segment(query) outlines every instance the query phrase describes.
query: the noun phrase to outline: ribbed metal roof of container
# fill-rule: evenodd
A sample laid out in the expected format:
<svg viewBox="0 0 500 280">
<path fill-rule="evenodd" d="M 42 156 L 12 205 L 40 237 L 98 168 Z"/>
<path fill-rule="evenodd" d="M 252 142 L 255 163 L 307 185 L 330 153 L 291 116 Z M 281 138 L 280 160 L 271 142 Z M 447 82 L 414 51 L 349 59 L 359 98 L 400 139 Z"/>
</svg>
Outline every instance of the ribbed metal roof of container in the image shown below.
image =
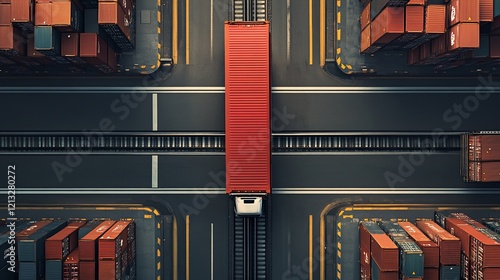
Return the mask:
<svg viewBox="0 0 500 280">
<path fill-rule="evenodd" d="M 29 22 L 35 20 L 33 19 L 33 15 L 32 13 L 34 10 L 32 6 L 34 1 L 30 0 L 17 0 L 11 2 L 11 21 L 14 22 Z"/>
<path fill-rule="evenodd" d="M 77 33 L 62 33 L 61 36 L 61 55 L 64 56 L 79 56 L 79 34 Z"/>
<path fill-rule="evenodd" d="M 361 33 L 360 44 L 360 52 L 362 53 L 367 49 L 369 48 L 371 43 L 370 40 L 370 33 L 371 29 L 369 24 Z"/>
<path fill-rule="evenodd" d="M 448 5 L 448 12 L 449 26 L 459 23 L 466 22 L 479 22 L 479 0 L 451 0 Z"/>
<path fill-rule="evenodd" d="M 367 6 L 363 9 L 360 15 L 360 19 L 361 29 L 362 30 L 366 28 L 370 22 L 371 17 L 370 16 L 370 1 Z"/>
<path fill-rule="evenodd" d="M 422 5 L 422 6 L 427 4 L 427 0 L 411 0 L 406 4 L 407 6 L 412 5 Z"/>
<path fill-rule="evenodd" d="M 40 26 L 48 26 L 52 25 L 52 3 L 36 3 L 35 12 L 35 25 Z"/>
<path fill-rule="evenodd" d="M 446 5 L 429 5 L 426 7 L 425 32 L 431 34 L 442 34 L 446 32 Z"/>
<path fill-rule="evenodd" d="M 404 7 L 387 7 L 371 22 L 371 44 L 386 44 L 390 42 L 396 38 L 400 35 L 405 32 L 405 24 Z"/>
<path fill-rule="evenodd" d="M 225 27 L 225 98 L 226 160 L 226 170 L 227 176 L 226 189 L 227 193 L 236 192 L 270 192 L 270 93 L 270 22 L 257 23 L 253 22 L 234 23 L 226 22 Z"/>
<path fill-rule="evenodd" d="M 11 4 L 0 4 L 0 25 L 11 25 Z"/>
<path fill-rule="evenodd" d="M 424 32 L 424 22 L 425 10 L 424 6 L 406 6 L 405 11 L 406 9 L 405 30 L 407 32 L 412 32 L 419 33 Z"/>
</svg>

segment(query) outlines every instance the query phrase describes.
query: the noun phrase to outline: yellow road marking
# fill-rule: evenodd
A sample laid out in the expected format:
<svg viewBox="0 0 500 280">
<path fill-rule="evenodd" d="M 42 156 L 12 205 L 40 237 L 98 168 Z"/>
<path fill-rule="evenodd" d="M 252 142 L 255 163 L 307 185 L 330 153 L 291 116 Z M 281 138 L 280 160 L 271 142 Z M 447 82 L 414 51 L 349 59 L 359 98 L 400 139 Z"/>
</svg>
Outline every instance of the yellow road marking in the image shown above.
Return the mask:
<svg viewBox="0 0 500 280">
<path fill-rule="evenodd" d="M 341 21 L 341 12 L 339 12 L 341 11 L 337 12 L 337 23 L 339 23 L 340 25 Z"/>
<path fill-rule="evenodd" d="M 189 254 L 190 252 L 189 245 L 190 247 L 190 239 L 189 241 L 190 233 L 190 216 L 188 215 L 186 215 L 186 280 L 189 280 L 190 276 L 189 274 L 190 270 L 190 258 Z M 190 0 L 186 0 L 188 1 Z"/>
<path fill-rule="evenodd" d="M 178 280 L 178 237 L 177 222 L 175 216 L 173 218 L 173 264 L 173 280 Z"/>
<path fill-rule="evenodd" d="M 320 220 L 320 248 L 325 248 L 325 232 L 324 234 L 325 224 L 324 215 L 321 215 Z M 325 257 L 325 250 L 320 250 L 320 280 L 325 280 L 325 261 L 324 263 Z"/>
<path fill-rule="evenodd" d="M 309 64 L 312 65 L 313 63 L 313 21 L 312 16 L 313 18 L 312 4 L 312 0 L 309 0 Z"/>
<path fill-rule="evenodd" d="M 337 29 L 337 40 L 340 41 L 341 39 L 341 29 Z"/>
<path fill-rule="evenodd" d="M 309 215 L 309 280 L 313 280 L 313 216 L 311 215 Z"/>
<path fill-rule="evenodd" d="M 190 61 L 189 54 L 190 47 L 189 28 L 189 0 L 186 0 L 186 65 L 189 65 Z"/>
<path fill-rule="evenodd" d="M 325 59 L 326 54 L 325 46 L 326 26 L 325 28 L 326 21 L 325 16 L 326 18 L 326 11 L 325 13 L 326 7 L 325 0 L 320 0 L 320 66 L 323 67 L 325 63 L 326 57 Z"/>
<path fill-rule="evenodd" d="M 172 18 L 172 54 L 173 62 L 175 65 L 177 61 L 178 49 L 178 14 L 177 1 L 179 0 L 173 0 L 172 7 L 173 11 Z"/>
</svg>

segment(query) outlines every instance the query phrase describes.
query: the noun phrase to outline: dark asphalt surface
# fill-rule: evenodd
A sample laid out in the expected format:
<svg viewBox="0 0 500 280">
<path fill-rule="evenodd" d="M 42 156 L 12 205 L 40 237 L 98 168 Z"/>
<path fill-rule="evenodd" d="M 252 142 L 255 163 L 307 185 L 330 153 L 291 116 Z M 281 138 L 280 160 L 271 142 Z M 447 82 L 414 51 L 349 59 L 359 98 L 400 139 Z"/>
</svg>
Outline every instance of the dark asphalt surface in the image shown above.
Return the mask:
<svg viewBox="0 0 500 280">
<path fill-rule="evenodd" d="M 453 124 L 457 124 L 457 113 L 448 116 L 455 119 L 446 121 L 442 115 L 456 104 L 461 104 L 474 93 L 432 93 L 422 94 L 398 92 L 377 94 L 368 93 L 352 94 L 278 94 L 273 96 L 273 108 L 294 115 L 279 132 L 310 131 L 430 131 L 436 128 L 454 132 Z M 118 194 L 52 195 L 18 195 L 18 206 L 37 204 L 54 205 L 65 204 L 89 204 L 136 203 L 154 206 L 163 205 L 175 213 L 178 225 L 178 279 L 185 279 L 186 256 L 185 215 L 190 214 L 190 279 L 210 280 L 210 225 L 214 224 L 214 279 L 229 279 L 228 228 L 228 197 L 224 195 L 211 196 L 201 195 L 158 194 L 126 195 Z M 0 131 L 76 131 L 98 129 L 103 118 L 108 118 L 116 131 L 152 131 L 151 95 L 132 107 L 122 100 L 121 94 L 84 94 L 63 93 L 59 94 L 0 94 Z M 319 214 L 328 204 L 338 202 L 395 203 L 498 204 L 499 195 L 304 195 L 274 194 L 272 198 L 272 279 L 305 279 L 308 254 L 308 217 L 313 214 L 314 250 L 319 247 Z M 0 78 L 1 86 L 224 86 L 223 25 L 227 13 L 224 1 L 214 0 L 213 58 L 210 57 L 210 0 L 190 0 L 190 64 L 185 66 L 185 1 L 179 1 L 179 63 L 168 78 L 160 83 L 150 82 L 142 77 L 42 78 Z M 356 78 L 341 76 L 333 79 L 319 67 L 319 0 L 313 0 L 314 64 L 309 66 L 308 23 L 308 2 L 291 0 L 290 60 L 287 60 L 286 0 L 273 2 L 272 33 L 272 80 L 274 86 L 479 86 L 478 77 L 437 79 L 429 78 Z M 51 164 L 55 161 L 67 161 L 66 157 L 29 156 L 0 156 L 0 167 L 14 163 L 20 166 L 18 188 L 121 188 L 147 189 L 151 184 L 151 164 L 149 156 L 89 156 L 60 183 L 55 175 Z M 383 156 L 274 156 L 273 161 L 273 188 L 355 188 L 386 187 L 383 174 L 387 170 L 396 172 L 399 162 L 397 155 Z M 179 94 L 159 95 L 159 131 L 224 131 L 223 94 Z M 225 169 L 222 157 L 161 156 L 159 160 L 159 187 L 164 189 L 179 188 L 201 189 L 214 181 L 211 172 L 217 174 Z M 459 176 L 457 154 L 431 156 L 397 188 L 476 187 L 462 183 Z M 479 130 L 498 130 L 499 100 L 498 90 L 469 115 L 459 118 L 461 122 L 456 131 Z M 314 279 L 319 279 L 318 261 L 315 256 L 313 266 Z M 498 190 L 498 183 L 481 186 Z M 0 189 L 5 189 L 5 180 L 1 180 Z M 7 201 L 3 192 L 0 201 Z"/>
</svg>

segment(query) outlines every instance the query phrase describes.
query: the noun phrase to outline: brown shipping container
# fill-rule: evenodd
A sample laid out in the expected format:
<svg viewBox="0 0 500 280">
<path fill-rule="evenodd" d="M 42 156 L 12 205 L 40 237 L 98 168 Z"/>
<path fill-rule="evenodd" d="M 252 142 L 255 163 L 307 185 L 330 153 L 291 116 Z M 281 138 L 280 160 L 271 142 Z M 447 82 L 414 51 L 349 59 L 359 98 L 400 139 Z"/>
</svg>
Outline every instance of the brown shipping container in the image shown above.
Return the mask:
<svg viewBox="0 0 500 280">
<path fill-rule="evenodd" d="M 39 221 L 37 222 L 33 225 L 27 228 L 16 234 L 16 238 L 19 239 L 23 239 L 30 236 L 35 233 L 42 228 L 46 226 L 52 222 L 53 221 L 46 220 L 44 221 Z"/>
<path fill-rule="evenodd" d="M 371 234 L 385 234 L 381 228 L 379 227 L 377 223 L 373 222 L 362 222 L 359 224 L 360 244 L 361 245 L 362 245 L 366 247 L 366 248 L 370 250 L 371 242 L 372 237 Z"/>
<path fill-rule="evenodd" d="M 500 135 L 471 135 L 469 138 L 469 160 L 476 161 L 500 161 Z M 490 58 L 496 52 L 500 54 L 500 36 L 490 36 Z"/>
<path fill-rule="evenodd" d="M 427 5 L 426 8 L 425 32 L 425 33 L 430 34 L 442 34 L 446 32 L 446 5 Z"/>
<path fill-rule="evenodd" d="M 118 66 L 117 65 L 117 55 L 115 51 L 113 50 L 112 46 L 108 44 L 107 59 L 107 64 L 113 71 L 117 71 Z M 129 238 L 130 240 L 130 235 Z"/>
<path fill-rule="evenodd" d="M 370 21 L 370 3 L 368 3 L 368 4 L 363 10 L 360 16 L 360 18 L 361 30 L 362 30 L 369 25 Z"/>
<path fill-rule="evenodd" d="M 479 0 L 451 0 L 448 6 L 448 17 L 449 21 L 448 22 L 449 26 L 452 26 L 458 23 L 479 23 Z"/>
<path fill-rule="evenodd" d="M 424 221 L 417 221 L 416 223 L 417 227 L 423 231 L 430 239 L 438 244 L 440 251 L 440 265 L 450 265 L 452 266 L 460 264 L 460 256 L 461 246 L 460 239 L 454 236 L 432 221 L 422 220 Z"/>
<path fill-rule="evenodd" d="M 431 57 L 431 42 L 429 41 L 420 45 L 419 50 L 420 48 L 420 60 L 422 61 L 427 59 Z"/>
<path fill-rule="evenodd" d="M 117 276 L 117 269 L 119 273 L 120 272 L 121 272 L 120 260 L 119 262 L 119 259 L 117 264 L 115 260 L 100 260 L 98 266 L 98 279 L 121 279 L 118 274 Z"/>
<path fill-rule="evenodd" d="M 12 24 L 11 21 L 11 4 L 0 4 L 0 26 L 9 26 Z"/>
<path fill-rule="evenodd" d="M 371 44 L 384 45 L 392 41 L 404 33 L 405 27 L 404 28 L 405 22 L 404 7 L 387 7 L 371 22 Z"/>
<path fill-rule="evenodd" d="M 479 21 L 482 22 L 492 22 L 494 17 L 493 15 L 494 13 L 494 0 L 479 0 Z"/>
<path fill-rule="evenodd" d="M 38 26 L 48 26 L 52 25 L 52 3 L 39 3 L 37 2 L 35 6 L 35 25 Z"/>
<path fill-rule="evenodd" d="M 390 238 L 385 234 L 372 234 L 371 251 L 372 256 L 375 261 L 382 271 L 398 271 L 399 263 L 399 253 L 398 248 Z"/>
<path fill-rule="evenodd" d="M 446 218 L 446 229 L 451 233 L 460 239 L 461 243 L 461 250 L 466 256 L 470 258 L 470 234 L 469 230 L 474 228 L 463 221 L 455 218 Z"/>
<path fill-rule="evenodd" d="M 420 5 L 422 6 L 427 4 L 427 0 L 411 0 L 405 5 L 409 6 L 407 5 Z"/>
<path fill-rule="evenodd" d="M 371 278 L 371 264 L 370 262 L 371 258 L 370 249 L 363 245 L 360 245 L 360 270 L 361 280 L 370 280 Z"/>
<path fill-rule="evenodd" d="M 443 35 L 439 35 L 439 37 L 435 38 L 431 41 L 431 56 L 434 57 L 439 56 L 447 51 L 447 46 L 446 42 L 447 38 L 446 34 L 441 34 Z"/>
<path fill-rule="evenodd" d="M 33 22 L 34 18 L 32 17 L 34 17 L 33 12 L 34 14 L 34 0 L 16 0 L 11 2 L 11 21 L 14 22 Z"/>
<path fill-rule="evenodd" d="M 411 65 L 418 63 L 420 60 L 420 51 L 419 47 L 416 47 L 416 48 L 409 50 L 407 56 L 407 63 Z"/>
<path fill-rule="evenodd" d="M 499 59 L 500 57 L 500 36 L 490 36 L 490 58 Z M 496 149 L 500 149 L 500 147 L 497 147 L 493 148 L 493 147 L 491 148 L 496 150 L 494 151 L 500 152 Z M 484 157 L 484 153 L 482 153 L 483 159 Z"/>
<path fill-rule="evenodd" d="M 439 280 L 439 268 L 424 268 L 424 279 L 427 280 Z M 425 254 L 424 256 L 424 261 L 425 259 Z"/>
<path fill-rule="evenodd" d="M 68 221 L 68 223 L 67 227 L 75 227 L 79 229 L 80 228 L 86 225 L 87 223 L 87 221 L 83 220 L 71 220 L 73 221 Z"/>
<path fill-rule="evenodd" d="M 478 270 L 478 280 L 487 280 L 491 279 L 492 280 L 499 279 L 500 271 L 500 267 L 495 267 L 497 268 L 485 268 L 481 270 Z"/>
<path fill-rule="evenodd" d="M 0 4 L 11 4 L 11 0 L 0 0 Z"/>
<path fill-rule="evenodd" d="M 99 251 L 98 253 L 99 259 L 115 259 L 115 257 L 120 255 L 127 246 L 128 237 L 127 233 L 130 222 L 128 221 L 118 221 L 103 235 L 99 239 Z"/>
<path fill-rule="evenodd" d="M 406 6 L 405 8 L 406 10 L 405 31 L 408 32 L 423 33 L 424 31 L 424 6 Z"/>
<path fill-rule="evenodd" d="M 28 36 L 27 41 L 27 56 L 34 61 L 38 62 L 37 63 L 45 65 L 46 64 L 54 64 L 54 61 L 51 60 L 41 53 L 34 48 L 34 37 L 32 36 Z"/>
<path fill-rule="evenodd" d="M 67 227 L 65 228 L 49 238 L 45 242 L 45 258 L 48 260 L 62 260 L 66 258 L 70 252 L 71 252 L 77 247 L 78 243 L 78 228 L 72 227 Z"/>
<path fill-rule="evenodd" d="M 480 37 L 479 30 L 480 32 L 479 23 L 460 23 L 453 26 L 449 29 L 448 36 L 448 50 L 450 51 L 458 49 L 471 48 L 479 48 Z"/>
<path fill-rule="evenodd" d="M 61 36 L 61 55 L 64 56 L 70 56 L 74 57 L 75 56 L 79 56 L 79 34 L 77 33 L 62 33 Z"/>
<path fill-rule="evenodd" d="M 97 279 L 96 262 L 97 261 L 80 261 L 80 279 L 91 280 L 95 280 Z"/>
<path fill-rule="evenodd" d="M 98 226 L 93 230 L 82 238 L 79 241 L 80 256 L 79 257 L 81 260 L 88 261 L 96 260 L 97 258 L 98 239 L 110 228 L 115 224 L 115 221 L 104 221 Z"/>
<path fill-rule="evenodd" d="M 365 29 L 361 31 L 360 46 L 360 52 L 363 53 L 369 48 L 371 44 L 370 33 L 371 29 L 369 24 Z"/>
<path fill-rule="evenodd" d="M 81 278 L 80 274 L 80 270 L 81 270 L 79 266 L 80 261 L 79 258 L 79 250 L 77 247 L 65 260 L 63 266 L 63 279 L 84 279 L 86 278 Z"/>
<path fill-rule="evenodd" d="M 458 212 L 451 212 L 450 214 L 449 212 L 450 218 L 456 218 L 465 222 L 473 227 L 477 229 L 486 229 L 487 227 L 481 223 L 473 219 L 464 213 Z"/>
<path fill-rule="evenodd" d="M 472 171 L 474 176 L 470 176 L 475 179 L 474 180 L 474 181 L 481 182 L 500 182 L 500 172 L 499 174 L 500 166 L 500 162 L 469 162 L 469 168 L 473 170 Z"/>
<path fill-rule="evenodd" d="M 413 239 L 422 250 L 424 254 L 424 267 L 428 267 L 437 268 L 439 267 L 439 246 L 428 237 L 414 225 L 409 222 L 399 222 L 399 225 L 407 232 L 411 239 Z"/>
</svg>

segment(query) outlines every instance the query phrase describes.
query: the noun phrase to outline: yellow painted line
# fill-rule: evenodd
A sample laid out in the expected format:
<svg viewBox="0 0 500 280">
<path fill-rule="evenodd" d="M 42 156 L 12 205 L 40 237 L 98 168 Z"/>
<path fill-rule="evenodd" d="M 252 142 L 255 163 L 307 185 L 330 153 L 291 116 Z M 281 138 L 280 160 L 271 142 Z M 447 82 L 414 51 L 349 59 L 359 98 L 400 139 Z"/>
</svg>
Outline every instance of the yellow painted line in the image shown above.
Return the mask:
<svg viewBox="0 0 500 280">
<path fill-rule="evenodd" d="M 145 69 L 146 67 L 146 65 L 141 65 L 140 67 L 141 69 Z"/>
<path fill-rule="evenodd" d="M 190 22 L 189 13 L 190 15 L 189 8 L 190 10 L 189 4 L 189 0 L 186 0 L 186 33 L 186 40 L 186 65 L 189 65 L 190 61 L 189 53 L 190 49 L 190 45 L 189 30 L 189 20 Z"/>
<path fill-rule="evenodd" d="M 337 0 L 337 7 L 341 7 L 341 0 Z"/>
<path fill-rule="evenodd" d="M 157 257 L 161 257 L 161 252 L 158 248 L 157 251 Z"/>
<path fill-rule="evenodd" d="M 159 238 L 157 238 L 157 244 L 160 245 L 161 245 L 161 239 Z"/>
<path fill-rule="evenodd" d="M 173 253 L 173 280 L 178 280 L 178 233 L 177 222 L 175 216 L 173 218 L 173 249 L 172 247 Z M 177 0 L 173 0 L 175 1 Z"/>
<path fill-rule="evenodd" d="M 190 270 L 190 251 L 189 247 L 190 243 L 189 236 L 190 238 L 190 216 L 188 215 L 186 215 L 186 257 L 186 278 L 184 279 L 189 280 L 190 278 L 190 274 L 189 276 Z M 186 0 L 188 1 L 190 0 Z"/>
<path fill-rule="evenodd" d="M 337 48 L 337 54 L 340 54 L 341 52 L 341 48 Z"/>
<path fill-rule="evenodd" d="M 346 68 L 345 64 L 341 64 L 341 68 L 344 69 Z M 344 215 L 344 219 L 346 216 L 348 215 Z M 351 216 L 352 216 L 352 215 L 351 214 Z"/>
<path fill-rule="evenodd" d="M 339 23 L 340 25 L 341 21 L 341 12 L 339 12 L 341 11 L 337 12 L 337 23 Z"/>
<path fill-rule="evenodd" d="M 152 66 L 149 68 L 154 69 L 156 68 L 156 65 L 150 65 Z"/>
<path fill-rule="evenodd" d="M 177 61 L 178 49 L 178 7 L 177 2 L 179 0 L 173 0 L 172 5 L 173 12 L 172 15 L 172 56 L 173 62 L 175 65 Z"/>
<path fill-rule="evenodd" d="M 339 56 L 337 59 L 337 64 L 340 65 L 341 63 L 341 59 Z"/>
<path fill-rule="evenodd" d="M 311 215 L 309 215 L 309 280 L 313 280 L 313 216 Z"/>
<path fill-rule="evenodd" d="M 145 219 L 151 219 L 152 217 L 152 215 L 146 214 L 144 216 Z"/>
<path fill-rule="evenodd" d="M 325 65 L 326 55 L 325 39 L 326 35 L 326 5 L 325 0 L 320 0 L 320 67 L 322 67 Z"/>
<path fill-rule="evenodd" d="M 324 215 L 321 215 L 320 220 L 320 248 L 325 248 L 325 234 L 324 230 L 325 228 L 325 224 Z M 320 252 L 320 280 L 325 280 L 325 250 L 321 249 Z"/>
<path fill-rule="evenodd" d="M 312 65 L 313 63 L 313 18 L 312 20 L 313 15 L 312 4 L 312 0 L 309 0 L 309 64 Z"/>
<path fill-rule="evenodd" d="M 161 49 L 161 43 L 158 43 L 157 45 L 158 49 Z"/>
<path fill-rule="evenodd" d="M 349 64 L 346 65 L 349 70 L 352 70 L 352 66 Z"/>
<path fill-rule="evenodd" d="M 338 215 L 338 216 L 342 216 L 344 212 L 344 210 L 341 210 Z"/>
<path fill-rule="evenodd" d="M 158 23 L 161 23 L 161 13 L 159 10 L 157 13 L 158 19 Z"/>
<path fill-rule="evenodd" d="M 341 39 L 341 29 L 337 29 L 337 40 L 340 41 Z"/>
<path fill-rule="evenodd" d="M 158 34 L 162 33 L 161 32 L 161 28 L 159 26 L 157 29 Z"/>
</svg>

